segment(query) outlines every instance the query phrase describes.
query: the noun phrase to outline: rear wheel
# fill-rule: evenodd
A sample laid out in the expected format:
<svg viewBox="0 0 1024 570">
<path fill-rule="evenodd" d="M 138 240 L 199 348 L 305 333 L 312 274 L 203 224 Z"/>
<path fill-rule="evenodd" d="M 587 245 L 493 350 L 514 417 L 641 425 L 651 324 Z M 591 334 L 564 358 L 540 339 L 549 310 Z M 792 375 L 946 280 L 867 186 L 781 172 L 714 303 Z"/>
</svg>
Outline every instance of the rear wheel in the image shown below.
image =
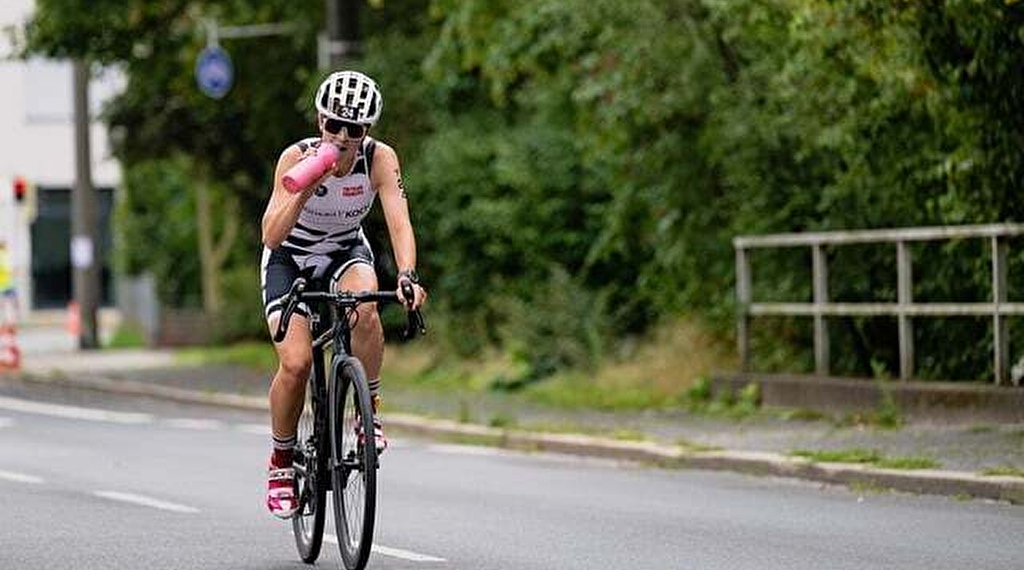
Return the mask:
<svg viewBox="0 0 1024 570">
<path fill-rule="evenodd" d="M 373 535 L 376 498 L 376 470 L 377 460 L 370 395 L 365 373 L 361 364 L 357 359 L 350 357 L 335 361 L 332 367 L 331 398 L 332 483 L 336 533 L 345 568 L 349 570 L 363 570 L 370 554 Z"/>
<path fill-rule="evenodd" d="M 313 398 L 313 390 L 318 389 L 314 380 L 307 386 L 305 402 L 298 426 L 294 464 L 300 508 L 292 520 L 297 549 L 303 561 L 312 564 L 318 557 L 321 549 L 325 522 L 327 479 L 327 469 L 326 424 L 323 417 L 324 410 L 317 409 L 322 405 L 323 398 Z"/>
</svg>

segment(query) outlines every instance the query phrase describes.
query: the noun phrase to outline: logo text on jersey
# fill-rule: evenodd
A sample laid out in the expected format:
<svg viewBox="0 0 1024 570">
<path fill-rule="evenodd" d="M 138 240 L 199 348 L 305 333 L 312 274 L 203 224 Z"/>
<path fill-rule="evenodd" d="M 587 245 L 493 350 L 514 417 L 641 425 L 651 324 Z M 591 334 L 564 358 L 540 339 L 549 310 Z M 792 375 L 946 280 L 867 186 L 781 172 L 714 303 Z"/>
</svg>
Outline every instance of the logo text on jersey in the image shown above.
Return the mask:
<svg viewBox="0 0 1024 570">
<path fill-rule="evenodd" d="M 346 219 L 347 218 L 352 218 L 359 217 L 363 215 L 368 212 L 371 206 L 366 204 L 366 206 L 353 210 L 345 211 L 344 215 Z"/>
<path fill-rule="evenodd" d="M 362 195 L 364 191 L 362 186 L 343 186 L 341 190 L 342 195 L 347 197 L 356 196 Z"/>
</svg>

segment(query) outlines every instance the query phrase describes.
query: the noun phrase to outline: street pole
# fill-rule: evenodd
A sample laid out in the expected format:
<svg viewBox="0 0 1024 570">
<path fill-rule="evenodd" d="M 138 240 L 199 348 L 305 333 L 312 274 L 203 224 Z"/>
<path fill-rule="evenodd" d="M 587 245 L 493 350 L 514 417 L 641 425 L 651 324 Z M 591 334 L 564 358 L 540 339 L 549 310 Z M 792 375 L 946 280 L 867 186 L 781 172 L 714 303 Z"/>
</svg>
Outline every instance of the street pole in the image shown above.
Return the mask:
<svg viewBox="0 0 1024 570">
<path fill-rule="evenodd" d="M 327 62 L 329 70 L 336 71 L 348 65 L 361 56 L 361 46 L 359 34 L 359 8 L 362 0 L 326 0 L 327 19 Z"/>
<path fill-rule="evenodd" d="M 81 59 L 75 59 L 73 65 L 76 178 L 75 187 L 72 193 L 72 217 L 71 258 L 73 270 L 73 298 L 79 309 L 79 349 L 94 349 L 99 347 L 96 317 L 100 288 L 99 255 L 97 244 L 97 201 L 91 175 L 90 123 L 88 97 L 89 65 Z"/>
</svg>

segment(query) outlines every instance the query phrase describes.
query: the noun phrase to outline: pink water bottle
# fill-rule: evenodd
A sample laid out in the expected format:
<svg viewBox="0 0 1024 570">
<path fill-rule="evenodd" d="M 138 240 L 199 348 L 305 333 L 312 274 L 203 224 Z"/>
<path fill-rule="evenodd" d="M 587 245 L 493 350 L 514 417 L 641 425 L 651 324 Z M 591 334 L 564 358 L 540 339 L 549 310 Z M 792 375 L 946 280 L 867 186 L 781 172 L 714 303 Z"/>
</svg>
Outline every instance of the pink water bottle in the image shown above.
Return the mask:
<svg viewBox="0 0 1024 570">
<path fill-rule="evenodd" d="M 340 153 L 335 145 L 327 143 L 321 143 L 314 154 L 309 155 L 294 165 L 284 174 L 282 181 L 285 188 L 292 193 L 297 193 L 304 189 L 324 175 L 332 168 L 337 161 Z"/>
</svg>

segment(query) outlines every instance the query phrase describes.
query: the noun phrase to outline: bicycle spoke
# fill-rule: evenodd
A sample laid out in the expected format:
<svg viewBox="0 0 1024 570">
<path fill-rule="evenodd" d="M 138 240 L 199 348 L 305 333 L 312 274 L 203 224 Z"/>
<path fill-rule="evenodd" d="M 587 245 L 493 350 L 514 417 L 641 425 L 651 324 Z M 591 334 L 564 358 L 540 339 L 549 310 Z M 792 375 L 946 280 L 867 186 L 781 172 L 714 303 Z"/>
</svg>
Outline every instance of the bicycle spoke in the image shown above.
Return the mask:
<svg viewBox="0 0 1024 570">
<path fill-rule="evenodd" d="M 345 471 L 343 492 L 345 496 L 345 523 L 349 545 L 353 549 L 358 547 L 362 533 L 363 513 L 362 504 L 365 493 L 365 488 L 358 484 L 360 464 L 358 449 L 360 444 L 358 430 L 359 422 L 357 396 L 356 390 L 352 389 L 346 395 L 346 399 L 343 420 L 343 448 L 344 452 L 342 464 Z"/>
<path fill-rule="evenodd" d="M 323 476 L 318 470 L 318 439 L 312 394 L 315 384 L 311 383 L 307 392 L 302 413 L 297 428 L 297 441 L 293 461 L 296 474 L 299 508 L 292 521 L 296 544 L 301 558 L 305 561 L 311 563 L 318 557 L 321 545 L 324 524 L 325 496 Z"/>
<path fill-rule="evenodd" d="M 337 371 L 338 381 L 333 385 L 332 396 L 334 415 L 332 421 L 335 455 L 335 462 L 332 467 L 336 529 L 338 534 L 338 541 L 345 567 L 351 570 L 364 568 L 369 555 L 373 535 L 376 495 L 376 470 L 367 468 L 374 464 L 375 452 L 371 417 L 363 414 L 370 409 L 369 392 L 361 365 L 353 358 L 343 360 Z"/>
</svg>

